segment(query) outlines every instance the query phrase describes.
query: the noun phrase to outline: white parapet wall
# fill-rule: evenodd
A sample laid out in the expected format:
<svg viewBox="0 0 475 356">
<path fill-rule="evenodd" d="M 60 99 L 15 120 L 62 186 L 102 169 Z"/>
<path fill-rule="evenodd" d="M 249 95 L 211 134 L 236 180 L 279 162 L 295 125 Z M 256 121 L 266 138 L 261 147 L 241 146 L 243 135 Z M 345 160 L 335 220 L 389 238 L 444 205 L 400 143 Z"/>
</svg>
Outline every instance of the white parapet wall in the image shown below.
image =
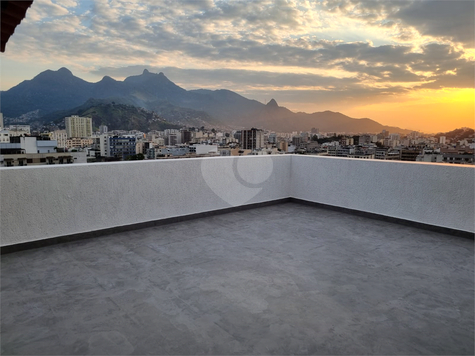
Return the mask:
<svg viewBox="0 0 475 356">
<path fill-rule="evenodd" d="M 1 246 L 5 246 L 44 239 L 94 231 L 205 212 L 249 204 L 271 201 L 289 197 L 291 156 L 269 156 L 225 157 L 170 160 L 158 160 L 106 163 L 0 168 Z"/>
<path fill-rule="evenodd" d="M 62 236 L 78 234 L 219 210 L 227 208 L 272 201 L 291 197 L 307 201 L 382 215 L 461 231 L 474 232 L 474 167 L 433 164 L 380 161 L 293 155 L 227 157 L 106 163 L 0 168 L 0 219 L 1 247 Z"/>
<path fill-rule="evenodd" d="M 470 166 L 430 163 L 370 160 L 297 155 L 292 157 L 291 168 L 291 196 L 302 200 L 381 215 L 435 226 L 469 232 L 475 232 L 474 212 L 475 166 Z"/>
</svg>

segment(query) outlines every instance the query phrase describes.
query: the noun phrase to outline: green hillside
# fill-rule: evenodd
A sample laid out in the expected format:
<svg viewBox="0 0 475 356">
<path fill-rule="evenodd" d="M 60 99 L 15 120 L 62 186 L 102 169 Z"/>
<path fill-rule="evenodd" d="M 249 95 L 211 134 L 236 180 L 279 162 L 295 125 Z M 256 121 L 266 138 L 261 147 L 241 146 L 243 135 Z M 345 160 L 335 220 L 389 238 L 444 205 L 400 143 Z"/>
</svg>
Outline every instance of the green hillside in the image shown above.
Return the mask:
<svg viewBox="0 0 475 356">
<path fill-rule="evenodd" d="M 169 122 L 154 112 L 148 111 L 144 109 L 129 105 L 116 103 L 113 101 L 90 99 L 84 104 L 74 109 L 59 112 L 49 115 L 48 119 L 61 126 L 64 125 L 64 117 L 74 115 L 86 117 L 91 117 L 93 121 L 93 127 L 97 129 L 101 125 L 107 125 L 109 130 L 137 130 L 145 132 L 153 130 L 179 129 L 181 126 Z"/>
<path fill-rule="evenodd" d="M 102 104 L 91 107 L 80 114 L 82 116 L 87 116 L 93 118 L 93 127 L 98 127 L 101 125 L 107 125 L 110 130 L 137 130 L 147 132 L 151 130 L 160 130 L 181 128 L 179 127 L 181 126 L 170 123 L 153 112 L 148 111 L 137 107 L 121 104 L 107 103 L 109 104 Z"/>
</svg>

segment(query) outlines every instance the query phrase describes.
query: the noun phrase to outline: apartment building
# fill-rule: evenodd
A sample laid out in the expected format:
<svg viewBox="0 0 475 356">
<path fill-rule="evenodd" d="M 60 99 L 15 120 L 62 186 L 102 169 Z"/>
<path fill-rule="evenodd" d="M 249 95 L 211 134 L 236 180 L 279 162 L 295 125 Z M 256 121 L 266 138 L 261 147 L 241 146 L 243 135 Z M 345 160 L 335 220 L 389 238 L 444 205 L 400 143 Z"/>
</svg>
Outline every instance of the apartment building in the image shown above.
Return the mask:
<svg viewBox="0 0 475 356">
<path fill-rule="evenodd" d="M 254 128 L 253 128 L 249 130 L 242 130 L 241 133 L 241 139 L 242 149 L 246 150 L 247 149 L 252 150 L 262 148 L 264 145 L 264 135 L 262 130 Z"/>
<path fill-rule="evenodd" d="M 81 138 L 82 137 L 88 137 L 92 136 L 92 118 L 88 117 L 80 117 L 75 115 L 65 118 L 65 125 L 68 138 L 77 137 Z"/>
</svg>

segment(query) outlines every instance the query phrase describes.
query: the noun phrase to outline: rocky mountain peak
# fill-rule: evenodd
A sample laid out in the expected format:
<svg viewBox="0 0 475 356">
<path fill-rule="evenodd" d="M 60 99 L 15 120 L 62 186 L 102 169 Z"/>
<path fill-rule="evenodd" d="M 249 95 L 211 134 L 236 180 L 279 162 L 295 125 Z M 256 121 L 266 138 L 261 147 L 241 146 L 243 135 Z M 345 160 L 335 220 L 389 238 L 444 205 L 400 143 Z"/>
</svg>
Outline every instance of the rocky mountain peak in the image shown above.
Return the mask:
<svg viewBox="0 0 475 356">
<path fill-rule="evenodd" d="M 271 99 L 266 105 L 266 106 L 271 107 L 278 107 L 278 105 L 276 101 L 274 100 L 276 99 Z"/>
</svg>

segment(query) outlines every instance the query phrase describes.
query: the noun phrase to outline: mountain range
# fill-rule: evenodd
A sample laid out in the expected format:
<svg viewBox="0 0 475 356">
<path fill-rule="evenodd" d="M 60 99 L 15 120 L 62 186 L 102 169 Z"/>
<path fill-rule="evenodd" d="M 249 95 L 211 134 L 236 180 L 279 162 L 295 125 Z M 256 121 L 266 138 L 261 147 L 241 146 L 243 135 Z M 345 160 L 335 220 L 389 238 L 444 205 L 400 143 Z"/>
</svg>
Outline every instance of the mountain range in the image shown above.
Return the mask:
<svg viewBox="0 0 475 356">
<path fill-rule="evenodd" d="M 257 127 L 282 132 L 307 131 L 315 127 L 324 132 L 359 132 L 376 133 L 385 130 L 392 132 L 408 133 L 410 131 L 396 127 L 384 126 L 373 120 L 367 118 L 359 119 L 351 118 L 341 113 L 328 111 L 312 113 L 294 112 L 278 105 L 274 99 L 265 104 L 244 97 L 232 91 L 223 89 L 217 90 L 186 90 L 173 83 L 162 73 L 152 73 L 145 69 L 141 75 L 131 76 L 122 81 L 118 81 L 106 76 L 96 83 L 91 83 L 75 76 L 66 67 L 56 71 L 46 70 L 30 80 L 26 80 L 6 91 L 1 91 L 2 112 L 6 118 L 17 118 L 34 111 L 38 121 L 45 123 L 59 120 L 73 113 L 87 114 L 88 109 L 98 105 L 121 105 L 137 107 L 150 111 L 170 123 L 184 126 L 244 128 Z M 120 116 L 120 124 L 129 127 L 124 116 Z M 96 109 L 96 122 L 101 121 Z M 109 118 L 109 125 L 116 126 Z M 100 110 L 104 114 L 108 110 Z"/>
<path fill-rule="evenodd" d="M 186 121 L 179 124 L 172 123 L 155 113 L 135 106 L 117 103 L 107 99 L 89 99 L 81 106 L 68 110 L 62 110 L 43 116 L 42 120 L 44 124 L 51 124 L 63 127 L 65 117 L 75 115 L 92 118 L 93 127 L 97 128 L 101 125 L 106 125 L 109 130 L 138 130 L 144 132 L 148 132 L 152 130 L 179 129 L 186 125 Z"/>
</svg>

